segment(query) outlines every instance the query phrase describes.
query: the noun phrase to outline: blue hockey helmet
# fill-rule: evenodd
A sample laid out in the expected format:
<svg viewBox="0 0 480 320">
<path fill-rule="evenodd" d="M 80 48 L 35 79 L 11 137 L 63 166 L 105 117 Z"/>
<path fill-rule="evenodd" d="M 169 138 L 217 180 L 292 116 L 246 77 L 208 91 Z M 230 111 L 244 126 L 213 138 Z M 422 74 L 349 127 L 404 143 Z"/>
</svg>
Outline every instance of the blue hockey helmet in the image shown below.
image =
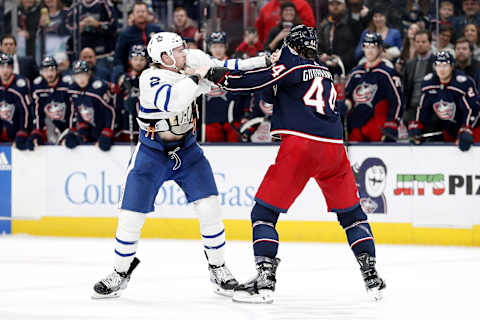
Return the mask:
<svg viewBox="0 0 480 320">
<path fill-rule="evenodd" d="M 0 65 L 12 65 L 13 67 L 14 62 L 13 57 L 12 55 L 4 53 L 1 53 L 0 56 Z"/>
<path fill-rule="evenodd" d="M 434 61 L 434 65 L 436 65 L 442 63 L 449 63 L 453 68 L 455 64 L 455 60 L 451 53 L 450 53 L 446 51 L 440 51 L 435 54 Z"/>
<path fill-rule="evenodd" d="M 225 32 L 214 32 L 210 34 L 207 39 L 207 43 L 210 45 L 211 44 L 218 43 L 225 44 L 226 46 L 227 41 L 227 37 Z"/>
<path fill-rule="evenodd" d="M 302 25 L 304 24 L 292 27 L 284 42 L 286 45 L 292 48 L 300 54 L 309 59 L 313 59 L 317 57 L 318 53 L 318 39 L 317 32 L 313 28 Z"/>
<path fill-rule="evenodd" d="M 72 73 L 73 75 L 81 73 L 87 73 L 91 70 L 87 62 L 83 60 L 78 60 L 74 62 L 72 69 Z"/>
<path fill-rule="evenodd" d="M 58 66 L 56 61 L 54 57 L 52 56 L 45 56 L 42 60 L 40 64 L 40 69 L 46 68 L 50 68 L 52 67 L 56 69 Z"/>
<path fill-rule="evenodd" d="M 362 42 L 362 46 L 365 44 L 373 44 L 379 47 L 383 47 L 383 40 L 380 34 L 376 32 L 367 32 Z"/>
<path fill-rule="evenodd" d="M 134 45 L 130 48 L 129 53 L 129 57 L 139 56 L 146 57 L 147 57 L 146 47 L 143 45 Z"/>
</svg>

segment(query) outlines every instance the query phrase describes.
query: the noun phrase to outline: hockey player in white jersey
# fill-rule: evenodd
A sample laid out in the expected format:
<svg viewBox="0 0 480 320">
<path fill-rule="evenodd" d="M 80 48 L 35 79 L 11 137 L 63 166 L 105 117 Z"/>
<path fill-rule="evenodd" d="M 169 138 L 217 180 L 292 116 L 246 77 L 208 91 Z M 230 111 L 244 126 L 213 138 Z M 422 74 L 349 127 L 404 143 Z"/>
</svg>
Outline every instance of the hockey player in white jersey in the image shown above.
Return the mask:
<svg viewBox="0 0 480 320">
<path fill-rule="evenodd" d="M 218 200 L 218 193 L 210 165 L 196 141 L 196 122 L 197 116 L 195 100 L 198 96 L 209 91 L 211 83 L 202 78 L 213 62 L 208 56 L 197 51 L 186 52 L 184 42 L 177 34 L 166 32 L 154 34 L 149 43 L 147 50 L 153 62 L 152 66 L 143 72 L 139 81 L 140 89 L 138 122 L 140 127 L 139 142 L 130 161 L 121 202 L 115 241 L 115 254 L 114 271 L 106 277 L 95 284 L 93 298 L 103 298 L 118 297 L 127 286 L 133 271 L 140 261 L 135 256 L 146 214 L 154 211 L 154 201 L 161 185 L 168 180 L 174 180 L 185 193 L 188 202 L 192 204 L 200 223 L 200 231 L 208 264 L 208 268 L 215 293 L 231 297 L 238 283 L 225 265 L 224 257 L 225 243 L 225 232 Z M 265 66 L 265 60 L 257 60 L 244 63 L 244 67 L 252 68 Z M 186 75 L 185 70 L 187 63 L 190 68 Z"/>
</svg>

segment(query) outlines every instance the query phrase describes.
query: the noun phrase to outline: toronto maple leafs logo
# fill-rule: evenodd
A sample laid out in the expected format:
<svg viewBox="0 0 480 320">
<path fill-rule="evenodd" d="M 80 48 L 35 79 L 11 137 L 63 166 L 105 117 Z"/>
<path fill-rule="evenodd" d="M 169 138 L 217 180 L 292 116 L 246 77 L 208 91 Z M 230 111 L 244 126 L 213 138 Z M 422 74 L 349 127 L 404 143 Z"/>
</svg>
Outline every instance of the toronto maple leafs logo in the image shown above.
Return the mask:
<svg viewBox="0 0 480 320">
<path fill-rule="evenodd" d="M 95 126 L 95 121 L 94 123 L 95 117 L 94 119 L 95 113 L 94 108 L 90 107 L 88 107 L 82 104 L 78 108 L 79 113 L 81 117 L 84 121 L 89 123 Z"/>
<path fill-rule="evenodd" d="M 163 36 L 161 35 L 157 35 L 155 39 L 156 39 L 157 42 L 159 42 L 163 41 Z"/>
<path fill-rule="evenodd" d="M 67 104 L 60 102 L 52 101 L 46 105 L 44 109 L 46 116 L 52 120 L 54 120 L 63 121 L 65 117 L 66 105 Z"/>
<path fill-rule="evenodd" d="M 10 123 L 12 124 L 15 111 L 15 107 L 13 104 L 9 104 L 4 101 L 1 101 L 0 104 L 0 119 L 1 119 Z"/>
<path fill-rule="evenodd" d="M 439 101 L 433 104 L 433 108 L 438 117 L 442 120 L 450 121 L 454 121 L 455 114 L 456 110 L 456 106 L 454 102 L 449 102 L 442 100 Z"/>
<path fill-rule="evenodd" d="M 387 206 L 384 194 L 387 182 L 386 178 L 387 176 L 387 169 L 385 164 L 380 158 L 367 158 L 360 165 L 356 164 L 353 167 L 355 178 L 359 192 L 361 208 L 367 213 L 374 213 L 387 214 Z"/>
<path fill-rule="evenodd" d="M 364 82 L 360 84 L 354 89 L 353 94 L 353 98 L 357 105 L 358 104 L 366 104 L 371 107 L 373 108 L 373 106 L 372 102 L 378 89 L 378 87 L 376 84 L 372 84 Z"/>
</svg>

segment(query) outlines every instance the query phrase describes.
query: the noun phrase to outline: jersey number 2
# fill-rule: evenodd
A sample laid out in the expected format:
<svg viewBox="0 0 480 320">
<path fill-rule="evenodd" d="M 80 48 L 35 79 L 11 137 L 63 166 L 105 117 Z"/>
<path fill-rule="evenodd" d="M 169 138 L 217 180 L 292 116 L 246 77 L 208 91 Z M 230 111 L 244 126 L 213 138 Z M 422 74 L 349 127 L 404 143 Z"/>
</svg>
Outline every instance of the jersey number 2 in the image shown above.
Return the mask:
<svg viewBox="0 0 480 320">
<path fill-rule="evenodd" d="M 325 105 L 326 103 L 323 97 L 324 89 L 322 82 L 323 78 L 315 77 L 310 87 L 307 91 L 303 97 L 303 101 L 305 105 L 315 107 L 317 112 L 325 116 Z M 330 96 L 327 103 L 333 112 L 335 108 L 335 102 L 337 94 L 335 89 L 332 84 L 330 91 Z"/>
</svg>

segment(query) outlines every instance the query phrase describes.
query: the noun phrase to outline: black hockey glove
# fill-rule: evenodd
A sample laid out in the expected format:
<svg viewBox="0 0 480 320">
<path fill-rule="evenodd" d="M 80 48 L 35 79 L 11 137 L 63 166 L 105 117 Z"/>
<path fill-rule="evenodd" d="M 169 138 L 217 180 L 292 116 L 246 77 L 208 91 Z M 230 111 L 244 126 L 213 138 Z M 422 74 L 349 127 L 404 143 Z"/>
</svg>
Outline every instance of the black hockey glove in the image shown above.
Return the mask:
<svg viewBox="0 0 480 320">
<path fill-rule="evenodd" d="M 398 138 L 398 126 L 396 122 L 391 121 L 384 123 L 384 127 L 382 131 L 382 141 L 387 142 L 396 142 Z"/>
<path fill-rule="evenodd" d="M 45 134 L 42 130 L 36 129 L 34 130 L 33 130 L 28 138 L 27 143 L 28 150 L 29 149 L 33 151 L 35 147 L 35 141 L 37 145 L 44 145 L 47 139 Z"/>
<path fill-rule="evenodd" d="M 28 148 L 27 141 L 28 135 L 26 131 L 21 130 L 16 133 L 15 142 L 16 148 L 19 150 L 25 150 Z"/>
<path fill-rule="evenodd" d="M 226 77 L 230 72 L 231 71 L 227 68 L 223 67 L 213 67 L 208 70 L 208 71 L 205 77 L 205 78 L 219 86 L 223 86 L 225 82 L 226 78 Z"/>
<path fill-rule="evenodd" d="M 71 131 L 67 133 L 64 138 L 66 148 L 73 149 L 79 145 L 82 144 L 82 140 L 78 135 Z"/>
<path fill-rule="evenodd" d="M 85 122 L 78 122 L 76 128 L 77 136 L 81 138 L 82 142 L 87 142 L 89 137 L 89 124 Z"/>
<path fill-rule="evenodd" d="M 420 122 L 416 121 L 410 121 L 408 127 L 408 134 L 411 142 L 415 144 L 421 144 L 422 142 L 421 138 L 421 134 L 423 126 Z"/>
<path fill-rule="evenodd" d="M 472 131 L 470 127 L 463 127 L 459 130 L 458 139 L 458 146 L 461 151 L 464 152 L 469 150 L 474 141 Z"/>
<path fill-rule="evenodd" d="M 109 128 L 104 128 L 101 133 L 98 139 L 98 143 L 99 147 L 102 151 L 109 151 L 113 143 L 113 134 L 112 130 L 108 129 Z"/>
</svg>

